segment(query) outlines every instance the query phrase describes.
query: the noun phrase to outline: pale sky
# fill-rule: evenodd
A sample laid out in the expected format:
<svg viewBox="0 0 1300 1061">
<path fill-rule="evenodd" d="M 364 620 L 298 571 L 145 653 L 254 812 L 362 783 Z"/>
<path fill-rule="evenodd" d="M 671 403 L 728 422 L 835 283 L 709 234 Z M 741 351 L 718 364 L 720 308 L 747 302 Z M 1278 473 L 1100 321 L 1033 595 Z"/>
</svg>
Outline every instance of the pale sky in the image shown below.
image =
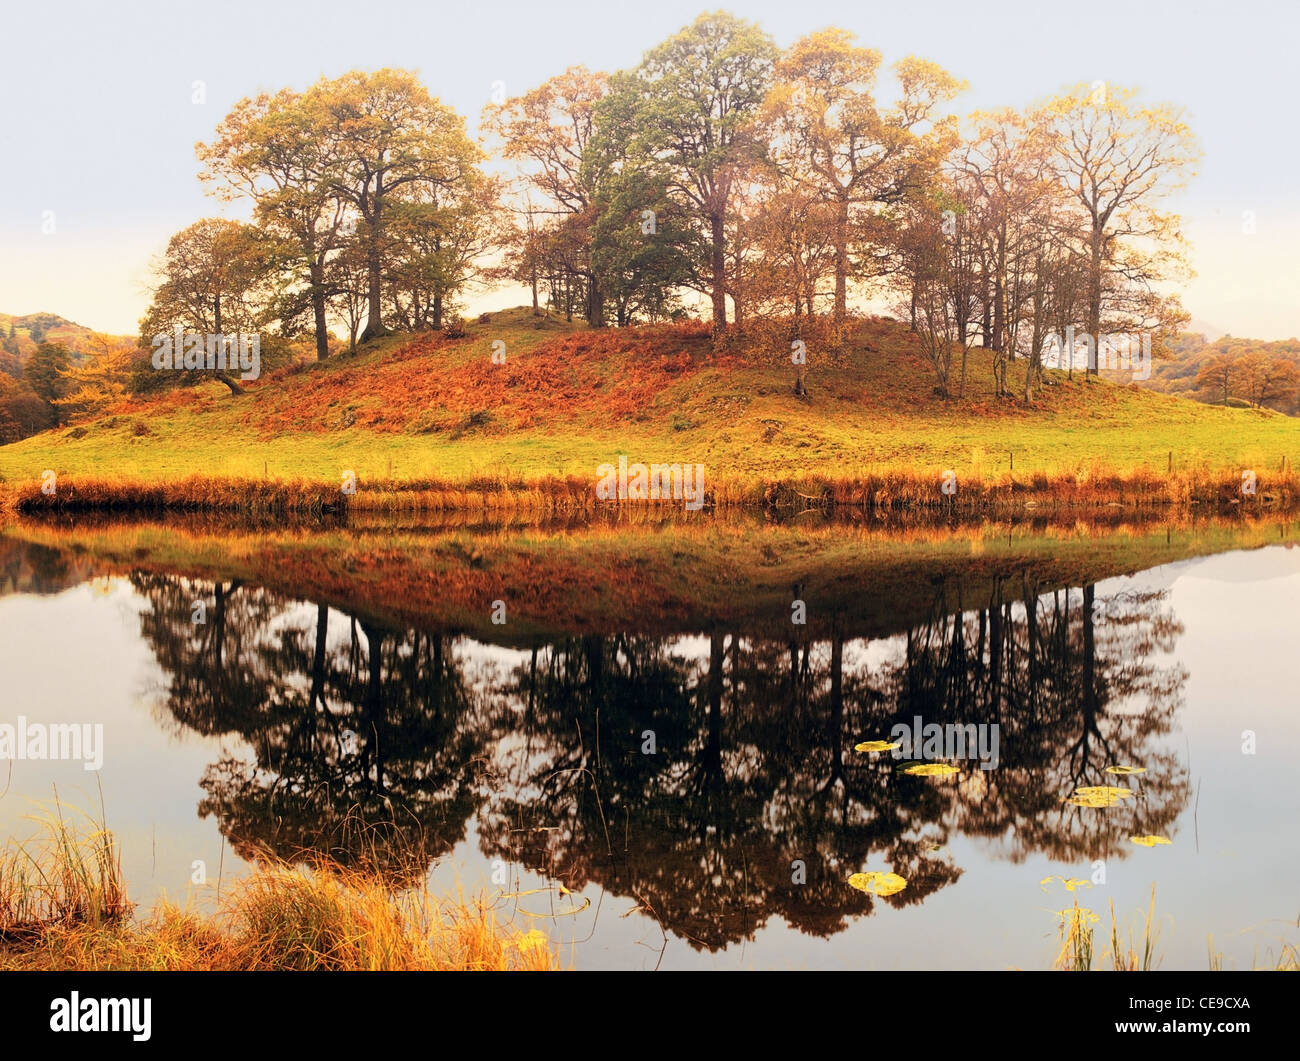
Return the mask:
<svg viewBox="0 0 1300 1061">
<path fill-rule="evenodd" d="M 390 66 L 417 70 L 432 93 L 467 117 L 472 132 L 497 80 L 516 95 L 576 63 L 607 71 L 635 65 L 642 53 L 713 6 L 705 0 L 660 0 L 637 9 L 606 0 L 464 3 L 369 0 L 362 4 L 335 2 L 53 2 L 7 5 L 4 60 L 0 67 L 0 313 L 53 312 L 98 330 L 133 334 L 146 307 L 150 263 L 173 233 L 203 216 L 242 216 L 202 193 L 193 149 L 239 99 L 263 89 L 304 88 L 320 76 Z M 760 23 L 783 47 L 814 29 L 840 25 L 892 62 L 910 53 L 933 60 L 972 85 L 954 106 L 958 112 L 1025 104 L 1081 81 L 1132 85 L 1148 100 L 1181 104 L 1206 153 L 1198 177 L 1173 206 L 1182 213 L 1198 276 L 1183 292 L 1194 320 L 1237 335 L 1277 340 L 1300 335 L 1297 189 L 1300 166 L 1293 107 L 1300 6 L 1293 2 L 1153 2 L 1149 0 L 1092 0 L 1081 6 L 987 0 L 976 7 L 963 0 L 921 0 L 889 5 L 850 0 L 737 0 L 726 9 Z M 206 83 L 206 103 L 192 103 L 193 81 Z M 495 306 L 523 302 L 523 292 L 495 297 Z M 1244 212 L 1253 211 L 1255 233 L 1243 233 Z"/>
</svg>

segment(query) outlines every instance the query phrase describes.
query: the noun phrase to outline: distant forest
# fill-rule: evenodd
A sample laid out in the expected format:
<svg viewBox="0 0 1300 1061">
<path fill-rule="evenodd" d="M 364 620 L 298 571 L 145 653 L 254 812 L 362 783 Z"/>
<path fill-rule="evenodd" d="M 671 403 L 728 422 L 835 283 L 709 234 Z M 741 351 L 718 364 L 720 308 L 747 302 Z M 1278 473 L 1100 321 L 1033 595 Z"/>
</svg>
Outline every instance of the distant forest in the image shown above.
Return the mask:
<svg viewBox="0 0 1300 1061">
<path fill-rule="evenodd" d="M 1208 404 L 1266 408 L 1292 416 L 1300 415 L 1300 340 L 1267 341 L 1226 336 L 1210 341 L 1200 334 L 1182 333 L 1169 347 L 1170 358 L 1153 362 L 1150 380 L 1144 384 L 1151 389 L 1188 398 Z"/>
</svg>

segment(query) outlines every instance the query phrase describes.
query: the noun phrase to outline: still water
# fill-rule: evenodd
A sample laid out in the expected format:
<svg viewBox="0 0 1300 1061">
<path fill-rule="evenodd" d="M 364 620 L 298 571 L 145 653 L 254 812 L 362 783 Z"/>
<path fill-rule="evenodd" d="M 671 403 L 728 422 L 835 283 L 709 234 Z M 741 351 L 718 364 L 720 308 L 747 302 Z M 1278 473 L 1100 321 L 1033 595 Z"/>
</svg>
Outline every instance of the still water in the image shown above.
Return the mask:
<svg viewBox="0 0 1300 1061">
<path fill-rule="evenodd" d="M 579 968 L 1046 969 L 1056 952 L 1057 913 L 1078 897 L 1109 935 L 1109 903 L 1136 937 L 1154 885 L 1160 968 L 1207 969 L 1211 945 L 1229 969 L 1268 965 L 1297 936 L 1300 727 L 1297 634 L 1300 558 L 1288 530 L 1273 543 L 1198 555 L 1131 572 L 1047 587 L 1016 578 L 1016 556 L 1002 557 L 983 599 L 952 591 L 950 569 L 909 568 L 927 603 L 889 610 L 868 630 L 850 621 L 722 623 L 676 599 L 670 624 L 645 600 L 643 619 L 565 630 L 565 615 L 531 631 L 393 621 L 397 609 L 339 607 L 340 591 L 222 576 L 208 559 L 141 566 L 30 536 L 0 537 L 0 724 L 102 724 L 102 768 L 71 761 L 0 761 L 0 837 L 30 835 L 28 815 L 52 799 L 105 814 L 119 841 L 130 895 L 145 910 L 161 895 L 206 904 L 262 850 L 287 858 L 322 851 L 347 864 L 377 864 L 399 884 L 427 880 L 435 890 L 500 895 L 500 907 L 563 942 L 565 960 Z M 997 745 L 912 755 L 956 766 L 949 776 L 916 776 L 891 752 L 857 752 L 858 742 L 889 740 L 920 723 L 969 727 Z M 908 887 L 883 898 L 847 886 L 851 873 L 897 872 Z M 1066 803 L 1079 786 L 1132 788 L 1113 808 Z M 597 572 L 585 594 L 617 593 Z M 1145 848 L 1129 839 L 1152 834 L 1172 842 Z M 1089 881 L 1072 895 L 1051 877 Z M 1114 765 L 1143 767 L 1141 774 L 1106 773 Z"/>
</svg>

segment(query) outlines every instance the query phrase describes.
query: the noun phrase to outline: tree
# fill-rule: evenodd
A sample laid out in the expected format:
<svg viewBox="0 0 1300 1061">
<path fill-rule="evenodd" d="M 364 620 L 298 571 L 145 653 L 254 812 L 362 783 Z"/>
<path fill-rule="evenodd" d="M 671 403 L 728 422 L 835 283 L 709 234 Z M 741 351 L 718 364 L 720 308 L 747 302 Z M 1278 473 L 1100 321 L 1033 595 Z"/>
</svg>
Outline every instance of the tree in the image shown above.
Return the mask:
<svg viewBox="0 0 1300 1061">
<path fill-rule="evenodd" d="M 778 82 L 765 104 L 765 116 L 773 137 L 773 157 L 781 167 L 833 209 L 834 275 L 834 316 L 842 324 L 847 310 L 847 288 L 852 270 L 851 255 L 856 214 L 864 209 L 897 202 L 928 184 L 955 132 L 950 122 L 937 119 L 937 109 L 966 87 L 937 65 L 911 56 L 893 66 L 902 93 L 892 109 L 881 112 L 874 95 L 881 53 L 853 44 L 854 36 L 841 29 L 829 29 L 801 38 L 777 64 Z"/>
<path fill-rule="evenodd" d="M 597 106 L 606 93 L 607 76 L 576 65 L 524 95 L 484 108 L 484 127 L 499 140 L 502 157 L 524 167 L 517 184 L 514 209 L 525 223 L 516 227 L 511 241 L 514 278 L 531 284 L 536 309 L 538 273 L 558 269 L 581 279 L 586 291 L 581 315 L 594 327 L 603 327 L 605 294 L 592 266 L 593 229 L 598 216 L 594 205 L 604 168 L 595 162 L 591 148 L 595 137 Z M 544 262 L 542 256 L 545 251 L 560 255 L 558 261 Z"/>
<path fill-rule="evenodd" d="M 388 333 L 383 321 L 383 292 L 390 214 L 401 200 L 418 201 L 417 192 L 458 189 L 468 184 L 482 153 L 465 135 L 464 119 L 432 97 L 412 72 L 386 69 L 374 73 L 350 72 L 335 80 L 322 79 L 304 94 L 303 103 L 312 118 L 326 164 L 326 182 L 332 193 L 355 210 L 360 220 L 355 233 L 365 249 L 367 269 L 367 322 L 360 339 L 364 341 Z"/>
<path fill-rule="evenodd" d="M 1294 401 L 1300 391 L 1300 374 L 1295 363 L 1287 359 L 1272 357 L 1262 350 L 1253 350 L 1241 357 L 1239 363 L 1239 376 L 1243 395 L 1257 407 L 1284 405 Z"/>
<path fill-rule="evenodd" d="M 1158 284 L 1187 273 L 1177 215 L 1159 212 L 1156 207 L 1187 181 L 1201 152 L 1180 111 L 1166 105 L 1139 105 L 1135 90 L 1102 86 L 1092 89 L 1081 85 L 1068 94 L 1050 100 L 1041 108 L 1039 119 L 1052 138 L 1052 168 L 1079 212 L 1075 237 L 1087 269 L 1084 305 L 1086 333 L 1097 343 L 1102 332 L 1128 332 L 1140 329 L 1170 331 L 1188 319 L 1175 299 L 1157 293 Z"/>
<path fill-rule="evenodd" d="M 56 403 L 66 395 L 68 388 L 66 373 L 69 363 L 69 352 L 64 344 L 41 341 L 25 367 L 24 378 L 37 397 L 56 408 L 55 423 L 60 422 Z"/>
<path fill-rule="evenodd" d="M 984 345 L 992 351 L 996 394 L 1008 395 L 1007 364 L 1017 354 L 1024 323 L 1030 324 L 1026 396 L 1031 396 L 1046 325 L 1044 300 L 1049 278 L 1041 273 L 1052 265 L 1052 218 L 1062 196 L 1048 168 L 1048 141 L 1042 128 L 1013 110 L 972 115 L 973 134 L 957 151 L 947 167 L 960 197 L 967 205 L 967 219 L 978 249 Z"/>
<path fill-rule="evenodd" d="M 496 220 L 499 191 L 497 184 L 471 168 L 462 182 L 445 187 L 436 185 L 414 189 L 409 197 L 395 201 L 390 214 L 385 247 L 387 301 L 396 319 L 406 330 L 442 329 L 447 305 L 471 280 L 477 259 L 499 244 L 502 238 Z"/>
<path fill-rule="evenodd" d="M 265 94 L 239 101 L 218 127 L 216 138 L 211 145 L 199 144 L 196 152 L 205 166 L 201 176 L 222 199 L 245 195 L 254 201 L 257 221 L 269 230 L 282 234 L 289 249 L 288 264 L 305 274 L 306 287 L 301 296 L 311 307 L 317 358 L 325 361 L 329 353 L 327 306 L 332 291 L 327 280 L 330 260 L 341 245 L 344 232 L 344 203 L 329 181 L 331 162 L 321 124 L 326 118 L 319 108 L 319 97 L 310 101 L 286 88 L 274 95 Z M 291 306 L 285 316 L 295 315 Z"/>
<path fill-rule="evenodd" d="M 135 345 L 129 340 L 93 332 L 87 341 L 89 349 L 83 351 L 79 362 L 59 371 L 66 382 L 66 394 L 53 400 L 54 405 L 83 413 L 99 411 L 123 397 L 127 390 L 132 364 L 136 355 Z"/>
<path fill-rule="evenodd" d="M 707 241 L 707 257 L 701 264 L 702 287 L 711 298 L 714 336 L 720 337 L 727 329 L 727 232 L 733 185 L 738 173 L 762 150 L 755 136 L 754 123 L 769 86 L 778 50 L 770 37 L 753 24 L 720 12 L 700 16 L 694 23 L 647 53 L 637 69 L 612 76 L 609 95 L 597 106 L 598 135 L 620 145 L 614 153 L 626 156 L 639 166 L 659 162 L 667 175 L 669 193 L 680 200 Z"/>
<path fill-rule="evenodd" d="M 1237 390 L 1240 383 L 1240 368 L 1239 359 L 1236 353 L 1226 349 L 1222 349 L 1206 361 L 1196 375 L 1196 386 L 1212 391 L 1225 406 Z"/>
<path fill-rule="evenodd" d="M 254 227 L 223 219 L 204 219 L 173 235 L 156 269 L 159 279 L 149 308 L 141 324 L 141 345 L 148 350 L 158 337 L 168 337 L 178 329 L 204 336 L 259 335 L 259 347 L 263 347 L 259 331 L 272 303 L 273 291 L 270 285 L 278 261 L 273 245 Z M 148 389 L 159 386 L 192 385 L 206 379 L 217 379 L 237 395 L 243 391 L 230 371 L 206 367 L 164 372 L 154 371 L 149 358 L 138 363 L 133 389 Z"/>
</svg>

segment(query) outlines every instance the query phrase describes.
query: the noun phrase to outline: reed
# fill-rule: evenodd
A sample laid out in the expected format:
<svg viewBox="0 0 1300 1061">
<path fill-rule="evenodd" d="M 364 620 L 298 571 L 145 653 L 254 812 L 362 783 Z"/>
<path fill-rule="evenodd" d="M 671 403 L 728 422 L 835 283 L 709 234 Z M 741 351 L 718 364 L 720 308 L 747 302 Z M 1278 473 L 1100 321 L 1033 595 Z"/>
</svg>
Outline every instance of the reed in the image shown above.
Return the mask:
<svg viewBox="0 0 1300 1061">
<path fill-rule="evenodd" d="M 1253 494 L 1243 494 L 1240 471 L 1197 466 L 1167 474 L 1140 467 L 1123 470 L 1095 462 L 1055 472 L 976 474 L 955 478 L 952 492 L 942 491 L 946 469 L 885 468 L 863 475 L 836 477 L 813 475 L 761 479 L 708 473 L 703 507 L 714 510 L 853 510 L 879 512 L 990 513 L 1041 512 L 1119 507 L 1131 510 L 1185 510 L 1195 506 L 1288 509 L 1300 505 L 1300 480 L 1292 470 L 1258 473 Z M 506 474 L 463 479 L 361 479 L 350 494 L 339 483 L 316 480 L 225 477 L 194 475 L 169 481 L 59 475 L 52 494 L 44 493 L 40 479 L 0 482 L 0 510 L 18 514 L 111 512 L 130 513 L 199 512 L 262 515 L 319 515 L 363 512 L 398 514 L 481 512 L 539 517 L 590 515 L 607 510 L 681 510 L 683 499 L 604 501 L 596 499 L 595 478 L 553 475 L 533 478 Z"/>
<path fill-rule="evenodd" d="M 86 830 L 69 823 L 58 800 L 52 810 L 36 818 L 42 827 L 36 839 L 11 847 L 0 861 L 0 970 L 201 970 L 205 971 L 338 970 L 540 971 L 560 968 L 557 950 L 544 934 L 503 920 L 489 900 L 434 896 L 423 886 L 396 888 L 377 872 L 346 868 L 324 859 L 305 866 L 273 861 L 256 864 L 248 875 L 225 889 L 212 914 L 162 901 L 146 916 L 138 919 L 127 901 L 116 844 L 101 819 Z"/>
</svg>

